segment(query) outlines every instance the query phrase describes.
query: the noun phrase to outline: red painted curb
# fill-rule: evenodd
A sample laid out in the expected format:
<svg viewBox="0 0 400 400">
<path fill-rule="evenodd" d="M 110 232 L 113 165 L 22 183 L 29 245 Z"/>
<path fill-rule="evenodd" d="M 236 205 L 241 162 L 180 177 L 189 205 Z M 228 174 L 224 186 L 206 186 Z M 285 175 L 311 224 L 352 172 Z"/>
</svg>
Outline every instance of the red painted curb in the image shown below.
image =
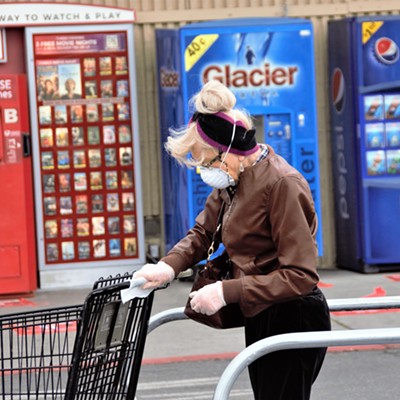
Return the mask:
<svg viewBox="0 0 400 400">
<path fill-rule="evenodd" d="M 176 363 L 191 362 L 203 361 L 216 360 L 228 360 L 232 359 L 240 353 L 231 352 L 229 353 L 206 354 L 200 355 L 191 355 L 172 357 L 157 358 L 153 358 L 143 359 L 142 365 L 152 365 Z M 351 352 L 358 351 L 379 351 L 391 349 L 400 349 L 400 344 L 394 344 L 392 345 L 370 345 L 348 346 L 333 346 L 328 348 L 328 352 L 337 353 Z"/>
<path fill-rule="evenodd" d="M 396 349 L 400 348 L 400 344 L 384 345 L 378 345 L 380 344 L 375 345 L 371 344 L 373 345 L 366 345 L 344 346 L 335 346 L 329 347 L 328 352 L 343 352 L 364 351 L 374 351 L 381 350 Z"/>
<path fill-rule="evenodd" d="M 192 362 L 212 360 L 223 360 L 232 359 L 239 353 L 235 352 L 229 353 L 208 354 L 198 355 L 190 355 L 173 357 L 155 358 L 143 359 L 142 363 L 143 365 L 156 364 L 180 363 L 183 362 Z"/>
</svg>

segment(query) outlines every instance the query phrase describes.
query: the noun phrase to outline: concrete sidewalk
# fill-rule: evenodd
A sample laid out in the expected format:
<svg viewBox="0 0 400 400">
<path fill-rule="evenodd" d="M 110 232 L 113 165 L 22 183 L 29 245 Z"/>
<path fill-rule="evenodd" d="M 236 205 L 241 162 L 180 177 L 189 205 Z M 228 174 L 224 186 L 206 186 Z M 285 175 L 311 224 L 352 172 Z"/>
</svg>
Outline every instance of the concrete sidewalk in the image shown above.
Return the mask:
<svg viewBox="0 0 400 400">
<path fill-rule="evenodd" d="M 242 328 L 220 331 L 206 327 L 188 320 L 171 322 L 158 328 L 147 337 L 144 359 L 144 363 L 182 361 L 186 359 L 198 359 L 210 357 L 230 357 L 244 349 L 244 337 Z M 385 296 L 400 296 L 400 272 L 393 272 L 373 274 L 362 274 L 350 271 L 337 269 L 319 271 L 321 279 L 319 286 L 328 299 L 351 298 Z M 43 290 L 39 289 L 30 295 L 21 295 L 0 297 L 0 315 L 24 312 L 37 309 L 43 309 L 69 305 L 82 304 L 91 288 L 75 288 L 77 289 Z M 383 310 L 361 311 L 332 313 L 332 321 L 333 329 L 346 329 L 396 327 L 400 326 L 400 308 L 393 310 Z M 174 281 L 167 289 L 156 291 L 152 314 L 172 308 L 184 306 L 192 284 L 191 282 Z"/>
</svg>

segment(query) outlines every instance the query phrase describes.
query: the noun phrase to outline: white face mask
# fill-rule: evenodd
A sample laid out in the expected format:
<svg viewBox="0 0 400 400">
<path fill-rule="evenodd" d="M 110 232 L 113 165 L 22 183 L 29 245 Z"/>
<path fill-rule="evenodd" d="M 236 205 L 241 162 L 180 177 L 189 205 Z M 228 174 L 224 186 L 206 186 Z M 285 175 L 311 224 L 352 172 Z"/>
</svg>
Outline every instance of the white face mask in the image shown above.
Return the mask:
<svg viewBox="0 0 400 400">
<path fill-rule="evenodd" d="M 219 189 L 224 189 L 230 186 L 234 186 L 236 183 L 232 176 L 230 174 L 219 168 L 211 168 L 199 167 L 200 171 L 200 176 L 204 183 L 214 188 Z"/>
</svg>

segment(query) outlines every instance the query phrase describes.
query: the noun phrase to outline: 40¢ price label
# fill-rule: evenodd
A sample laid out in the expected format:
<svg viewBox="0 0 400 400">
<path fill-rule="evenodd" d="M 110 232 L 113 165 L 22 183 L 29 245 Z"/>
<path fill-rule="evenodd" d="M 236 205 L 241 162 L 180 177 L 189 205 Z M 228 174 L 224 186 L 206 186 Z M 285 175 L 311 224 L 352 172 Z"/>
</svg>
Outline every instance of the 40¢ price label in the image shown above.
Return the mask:
<svg viewBox="0 0 400 400">
<path fill-rule="evenodd" d="M 186 48 L 185 51 L 185 72 L 189 71 L 199 60 L 213 44 L 217 40 L 219 36 L 218 34 L 205 34 L 196 36 Z"/>
<path fill-rule="evenodd" d="M 362 22 L 362 43 L 365 44 L 370 40 L 372 36 L 376 33 L 383 24 L 383 21 L 370 21 L 366 22 Z"/>
</svg>

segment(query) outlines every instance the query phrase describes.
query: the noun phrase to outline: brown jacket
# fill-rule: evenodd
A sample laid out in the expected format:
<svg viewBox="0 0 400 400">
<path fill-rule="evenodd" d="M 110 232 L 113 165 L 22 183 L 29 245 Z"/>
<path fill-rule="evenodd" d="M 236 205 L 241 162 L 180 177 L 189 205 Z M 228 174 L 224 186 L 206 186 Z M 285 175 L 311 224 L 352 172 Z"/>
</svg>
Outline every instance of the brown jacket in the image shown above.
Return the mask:
<svg viewBox="0 0 400 400">
<path fill-rule="evenodd" d="M 178 273 L 206 258 L 222 202 L 226 203 L 222 226 L 222 242 L 234 265 L 234 279 L 223 281 L 224 300 L 228 303 L 238 302 L 245 316 L 252 317 L 273 304 L 308 294 L 315 286 L 319 279 L 317 272 L 317 250 L 315 236 L 317 228 L 317 218 L 311 193 L 308 184 L 302 175 L 269 147 L 268 157 L 241 173 L 236 193 L 231 201 L 226 190 L 213 190 L 206 202 L 204 210 L 196 217 L 196 224 L 180 242 L 162 259 Z"/>
</svg>

